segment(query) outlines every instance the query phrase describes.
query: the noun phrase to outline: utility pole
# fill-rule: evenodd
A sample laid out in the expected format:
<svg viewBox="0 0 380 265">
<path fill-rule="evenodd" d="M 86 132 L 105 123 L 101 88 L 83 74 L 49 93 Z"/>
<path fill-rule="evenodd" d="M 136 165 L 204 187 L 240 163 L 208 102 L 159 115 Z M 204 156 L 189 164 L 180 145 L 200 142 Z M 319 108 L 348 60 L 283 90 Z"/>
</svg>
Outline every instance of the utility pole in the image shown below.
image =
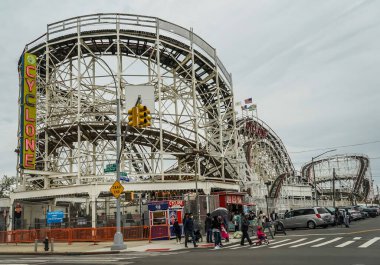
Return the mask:
<svg viewBox="0 0 380 265">
<path fill-rule="evenodd" d="M 335 204 L 335 175 L 336 177 L 335 173 L 336 175 L 335 170 L 335 168 L 333 168 L 333 180 L 332 187 L 333 191 L 332 189 L 333 202 L 333 206 L 334 210 L 336 205 Z"/>
</svg>

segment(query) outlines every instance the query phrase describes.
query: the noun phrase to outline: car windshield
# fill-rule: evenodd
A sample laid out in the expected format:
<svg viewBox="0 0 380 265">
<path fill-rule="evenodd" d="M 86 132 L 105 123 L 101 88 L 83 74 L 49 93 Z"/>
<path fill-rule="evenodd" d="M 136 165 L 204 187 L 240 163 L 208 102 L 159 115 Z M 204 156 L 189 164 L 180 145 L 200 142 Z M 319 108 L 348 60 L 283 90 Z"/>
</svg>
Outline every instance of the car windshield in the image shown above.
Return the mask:
<svg viewBox="0 0 380 265">
<path fill-rule="evenodd" d="M 318 213 L 321 214 L 328 213 L 328 211 L 324 208 L 317 208 Z"/>
</svg>

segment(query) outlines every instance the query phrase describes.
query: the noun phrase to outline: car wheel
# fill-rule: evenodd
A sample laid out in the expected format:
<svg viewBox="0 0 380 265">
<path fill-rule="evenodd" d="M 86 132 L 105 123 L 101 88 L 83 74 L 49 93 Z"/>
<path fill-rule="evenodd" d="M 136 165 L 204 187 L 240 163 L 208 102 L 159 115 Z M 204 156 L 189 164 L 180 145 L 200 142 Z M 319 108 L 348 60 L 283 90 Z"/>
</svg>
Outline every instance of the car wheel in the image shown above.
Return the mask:
<svg viewBox="0 0 380 265">
<path fill-rule="evenodd" d="M 296 228 L 291 228 L 291 230 L 296 230 Z"/>
<path fill-rule="evenodd" d="M 315 229 L 316 228 L 316 224 L 312 221 L 310 221 L 307 223 L 307 227 L 310 229 Z"/>
</svg>

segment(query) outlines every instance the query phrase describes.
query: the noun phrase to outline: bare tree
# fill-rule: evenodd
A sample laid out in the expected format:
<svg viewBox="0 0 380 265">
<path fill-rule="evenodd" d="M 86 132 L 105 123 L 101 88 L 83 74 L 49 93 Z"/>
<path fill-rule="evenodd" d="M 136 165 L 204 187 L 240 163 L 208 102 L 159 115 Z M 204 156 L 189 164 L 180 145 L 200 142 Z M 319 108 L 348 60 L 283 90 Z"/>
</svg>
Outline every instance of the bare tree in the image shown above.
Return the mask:
<svg viewBox="0 0 380 265">
<path fill-rule="evenodd" d="M 14 177 L 9 177 L 6 175 L 4 175 L 0 180 L 0 198 L 1 198 L 9 197 L 10 191 L 11 193 L 14 189 L 14 186 L 16 182 L 16 178 Z"/>
</svg>

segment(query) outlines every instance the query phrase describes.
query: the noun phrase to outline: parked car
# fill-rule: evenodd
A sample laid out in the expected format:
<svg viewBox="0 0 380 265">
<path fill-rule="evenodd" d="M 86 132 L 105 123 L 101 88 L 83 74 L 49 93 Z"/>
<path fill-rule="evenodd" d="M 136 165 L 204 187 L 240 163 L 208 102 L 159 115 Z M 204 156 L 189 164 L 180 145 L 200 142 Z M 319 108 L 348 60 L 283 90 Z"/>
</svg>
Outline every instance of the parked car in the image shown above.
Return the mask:
<svg viewBox="0 0 380 265">
<path fill-rule="evenodd" d="M 356 210 L 352 209 L 348 209 L 348 211 L 351 217 L 351 220 L 354 221 L 359 220 L 363 218 L 360 212 Z"/>
<path fill-rule="evenodd" d="M 362 210 L 364 210 L 364 207 L 360 206 L 352 206 L 352 210 L 353 209 L 360 212 L 361 218 L 359 219 L 364 219 L 369 217 L 368 213 Z"/>
<path fill-rule="evenodd" d="M 330 222 L 331 224 L 331 215 L 325 208 L 321 207 L 312 207 L 308 208 L 304 208 L 291 211 L 285 214 L 284 219 L 278 220 L 283 226 L 286 229 L 306 228 L 313 229 L 320 226 L 327 227 Z"/>
<path fill-rule="evenodd" d="M 376 209 L 377 210 L 377 214 L 379 217 L 380 213 L 380 207 L 375 205 L 372 205 L 367 208 Z"/>
<path fill-rule="evenodd" d="M 363 211 L 367 213 L 370 217 L 374 218 L 374 217 L 378 216 L 378 213 L 376 208 L 364 208 Z"/>
<path fill-rule="evenodd" d="M 336 209 L 333 207 L 325 207 L 325 208 L 331 215 L 331 223 L 330 221 L 329 225 L 335 226 L 338 220 L 335 220 L 335 215 Z"/>
</svg>

